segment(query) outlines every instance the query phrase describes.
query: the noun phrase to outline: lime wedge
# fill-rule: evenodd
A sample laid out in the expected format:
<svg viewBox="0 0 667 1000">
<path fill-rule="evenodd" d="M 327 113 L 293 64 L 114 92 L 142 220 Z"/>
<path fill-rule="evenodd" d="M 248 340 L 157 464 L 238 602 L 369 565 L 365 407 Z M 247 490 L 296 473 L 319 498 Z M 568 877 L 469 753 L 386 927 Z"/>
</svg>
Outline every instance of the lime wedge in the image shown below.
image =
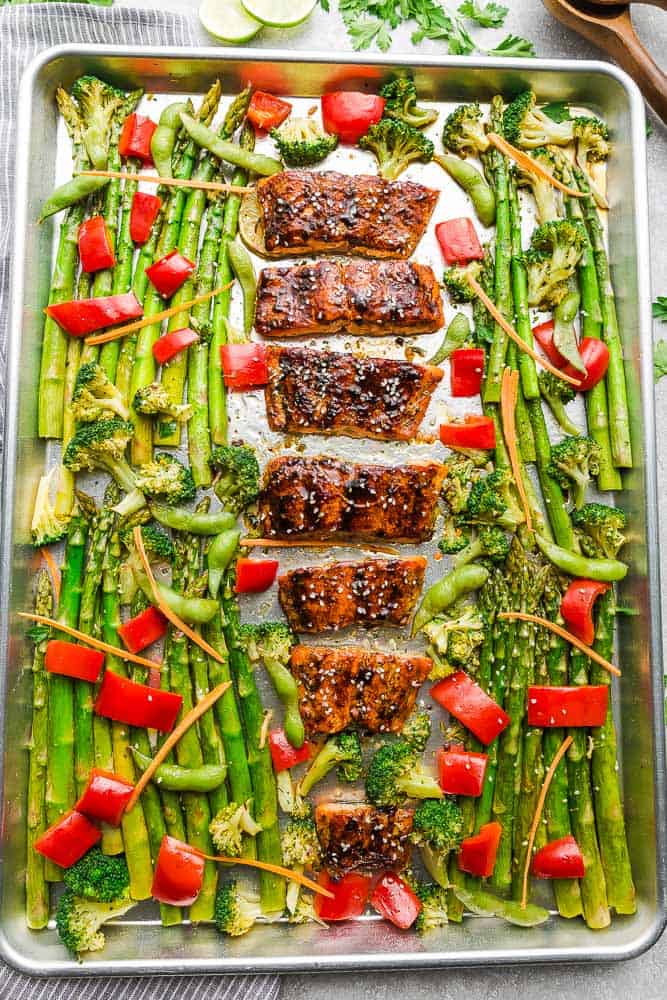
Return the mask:
<svg viewBox="0 0 667 1000">
<path fill-rule="evenodd" d="M 317 0 L 242 0 L 245 11 L 263 24 L 274 27 L 284 28 L 296 26 L 308 18 L 316 5 Z"/>
<path fill-rule="evenodd" d="M 239 0 L 203 0 L 199 9 L 199 18 L 205 30 L 218 40 L 231 44 L 248 42 L 262 29 L 262 23 L 247 13 Z"/>
</svg>

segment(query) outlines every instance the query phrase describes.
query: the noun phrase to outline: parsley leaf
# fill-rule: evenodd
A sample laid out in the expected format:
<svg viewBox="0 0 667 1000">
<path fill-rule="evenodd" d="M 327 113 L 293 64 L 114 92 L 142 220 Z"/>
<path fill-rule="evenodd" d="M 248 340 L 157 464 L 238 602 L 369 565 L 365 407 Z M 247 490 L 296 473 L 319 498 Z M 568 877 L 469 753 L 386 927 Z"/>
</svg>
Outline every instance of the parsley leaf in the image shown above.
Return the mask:
<svg viewBox="0 0 667 1000">
<path fill-rule="evenodd" d="M 658 296 L 657 300 L 652 305 L 652 313 L 653 317 L 662 321 L 663 322 L 667 322 L 667 296 Z"/>
<path fill-rule="evenodd" d="M 552 120 L 557 123 L 561 123 L 571 118 L 569 107 L 564 101 L 555 101 L 542 106 L 541 110 Z"/>
<path fill-rule="evenodd" d="M 515 35 L 510 34 L 495 48 L 487 51 L 487 55 L 494 56 L 517 57 L 531 57 L 535 55 L 533 43 L 525 39 Z"/>
<path fill-rule="evenodd" d="M 654 344 L 654 380 L 657 384 L 667 373 L 667 341 L 660 340 Z"/>
<path fill-rule="evenodd" d="M 465 17 L 469 18 L 481 26 L 487 28 L 502 26 L 508 12 L 509 8 L 493 2 L 489 2 L 484 5 L 482 5 L 475 0 L 466 0 L 458 7 L 458 13 Z"/>
</svg>

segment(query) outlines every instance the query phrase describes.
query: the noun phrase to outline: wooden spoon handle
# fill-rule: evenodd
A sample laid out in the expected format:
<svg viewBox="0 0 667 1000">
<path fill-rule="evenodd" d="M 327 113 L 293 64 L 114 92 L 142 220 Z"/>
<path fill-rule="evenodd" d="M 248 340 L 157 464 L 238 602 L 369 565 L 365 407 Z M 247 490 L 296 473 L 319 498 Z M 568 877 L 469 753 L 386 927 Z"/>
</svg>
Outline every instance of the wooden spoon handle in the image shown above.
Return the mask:
<svg viewBox="0 0 667 1000">
<path fill-rule="evenodd" d="M 662 120 L 667 124 L 667 76 L 656 63 L 635 32 L 630 17 L 614 24 L 614 33 L 610 41 L 609 50 L 620 65 L 636 82 L 646 99 Z"/>
</svg>

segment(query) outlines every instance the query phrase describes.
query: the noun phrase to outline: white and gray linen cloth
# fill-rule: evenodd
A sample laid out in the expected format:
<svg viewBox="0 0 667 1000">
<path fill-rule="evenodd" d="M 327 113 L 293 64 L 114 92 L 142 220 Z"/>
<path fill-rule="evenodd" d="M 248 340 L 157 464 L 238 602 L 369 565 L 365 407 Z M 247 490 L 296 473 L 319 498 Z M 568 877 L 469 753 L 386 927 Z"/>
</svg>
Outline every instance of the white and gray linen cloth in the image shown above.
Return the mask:
<svg viewBox="0 0 667 1000">
<path fill-rule="evenodd" d="M 34 55 L 52 46 L 70 42 L 144 45 L 185 46 L 196 44 L 189 20 L 179 15 L 160 11 L 123 8 L 102 9 L 80 4 L 49 3 L 0 7 L 0 400 L 4 399 L 4 380 L 13 228 L 11 221 L 15 157 L 17 94 L 21 74 Z M 0 1000 L 158 1000 L 278 1000 L 279 979 L 272 975 L 204 977 L 92 978 L 88 979 L 56 978 L 35 979 L 14 971 L 0 963 Z M 2 444 L 2 429 L 0 425 L 0 449 Z M 0 405 L 0 420 L 4 420 Z"/>
</svg>

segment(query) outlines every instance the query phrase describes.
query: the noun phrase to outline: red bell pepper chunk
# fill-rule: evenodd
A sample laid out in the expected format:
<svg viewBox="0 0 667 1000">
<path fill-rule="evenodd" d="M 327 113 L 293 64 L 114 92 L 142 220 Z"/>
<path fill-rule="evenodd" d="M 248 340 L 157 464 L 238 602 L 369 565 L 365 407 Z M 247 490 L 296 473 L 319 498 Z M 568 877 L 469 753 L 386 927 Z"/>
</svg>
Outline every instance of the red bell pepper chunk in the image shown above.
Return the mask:
<svg viewBox="0 0 667 1000">
<path fill-rule="evenodd" d="M 277 560 L 270 559 L 260 560 L 244 558 L 238 558 L 236 567 L 235 593 L 258 593 L 266 591 L 275 582 L 279 564 Z"/>
<path fill-rule="evenodd" d="M 169 299 L 184 283 L 193 273 L 196 265 L 175 249 L 168 254 L 148 267 L 145 272 L 147 276 L 160 295 Z"/>
<path fill-rule="evenodd" d="M 266 359 L 266 351 L 263 344 L 253 342 L 246 344 L 231 344 L 222 346 L 221 353 L 224 381 L 227 387 L 234 390 L 244 390 L 256 388 L 265 385 L 268 381 L 268 367 Z"/>
<path fill-rule="evenodd" d="M 467 217 L 461 217 L 439 223 L 435 228 L 436 237 L 439 243 L 445 260 L 448 265 L 466 264 L 473 260 L 483 260 L 484 252 L 471 219 Z"/>
<path fill-rule="evenodd" d="M 151 149 L 150 149 L 152 137 L 157 127 L 156 123 L 146 116 L 134 113 L 126 118 L 120 135 L 118 148 L 121 156 L 126 157 L 136 157 L 145 163 L 152 163 Z"/>
<path fill-rule="evenodd" d="M 93 768 L 90 773 L 87 784 L 80 798 L 74 808 L 91 819 L 106 823 L 114 827 L 119 826 L 126 806 L 133 790 L 133 785 L 120 776 L 101 769 Z"/>
<path fill-rule="evenodd" d="M 439 748 L 437 755 L 437 760 L 440 786 L 445 794 L 478 797 L 482 793 L 488 758 L 487 754 L 482 753 L 468 752 L 457 746 L 451 746 L 447 749 Z"/>
<path fill-rule="evenodd" d="M 137 653 L 154 643 L 164 636 L 167 630 L 167 619 L 157 608 L 150 606 L 139 614 L 127 621 L 118 628 L 118 632 L 128 650 L 133 653 Z"/>
<path fill-rule="evenodd" d="M 153 728 L 163 732 L 169 732 L 173 727 L 182 705 L 182 695 L 158 689 L 126 679 L 106 669 L 94 707 L 97 714 L 125 724 L 142 728 Z"/>
<path fill-rule="evenodd" d="M 376 883 L 372 891 L 370 899 L 371 905 L 384 919 L 388 920 L 400 929 L 407 929 L 413 925 L 422 909 L 422 904 L 410 886 L 399 876 L 393 872 L 386 872 Z"/>
<path fill-rule="evenodd" d="M 479 395 L 483 379 L 485 352 L 478 348 L 462 348 L 452 352 L 450 359 L 451 395 L 455 397 L 467 397 Z"/>
<path fill-rule="evenodd" d="M 372 125 L 378 122 L 383 115 L 386 101 L 380 96 L 350 91 L 339 91 L 323 95 L 321 101 L 323 124 L 326 131 L 338 135 L 341 143 L 356 144 Z"/>
<path fill-rule="evenodd" d="M 563 369 L 564 373 L 578 379 L 580 384 L 575 388 L 580 392 L 588 391 L 600 382 L 607 372 L 609 361 L 609 350 L 607 346 L 602 340 L 595 338 L 583 338 L 579 345 L 579 352 L 586 370 L 585 377 L 570 364 Z"/>
<path fill-rule="evenodd" d="M 549 361 L 556 367 L 561 368 L 566 364 L 566 359 L 562 356 L 553 343 L 554 325 L 554 320 L 549 320 L 535 326 L 532 330 L 533 336 L 543 351 Z M 581 373 L 577 373 L 577 377 L 581 378 Z"/>
<path fill-rule="evenodd" d="M 453 448 L 470 448 L 486 450 L 495 448 L 496 443 L 495 428 L 491 417 L 467 415 L 463 422 L 440 425 L 439 432 L 440 440 L 443 445 Z"/>
<path fill-rule="evenodd" d="M 531 872 L 535 877 L 545 879 L 568 878 L 583 878 L 585 874 L 585 867 L 583 855 L 575 839 L 571 834 L 547 844 L 534 855 L 531 866 Z"/>
<path fill-rule="evenodd" d="M 113 267 L 115 263 L 115 254 L 105 221 L 101 215 L 97 215 L 80 224 L 78 234 L 78 247 L 82 270 L 87 273 Z"/>
<path fill-rule="evenodd" d="M 470 874 L 480 877 L 488 877 L 492 875 L 495 865 L 497 851 L 502 831 L 501 823 L 491 822 L 482 826 L 478 834 L 463 840 L 457 860 L 459 869 Z"/>
<path fill-rule="evenodd" d="M 163 903 L 176 906 L 189 906 L 193 904 L 202 888 L 205 863 L 205 859 L 193 850 L 191 846 L 165 834 L 161 843 L 157 858 L 151 892 L 153 897 Z"/>
<path fill-rule="evenodd" d="M 81 813 L 75 810 L 71 810 L 65 814 L 43 833 L 34 843 L 34 849 L 57 865 L 63 868 L 68 868 L 74 864 L 92 847 L 100 841 L 102 834 L 99 828 Z"/>
<path fill-rule="evenodd" d="M 554 727 L 601 727 L 606 719 L 608 703 L 608 687 L 604 685 L 593 686 L 583 685 L 571 687 L 530 686 L 527 693 L 528 705 L 528 726 L 549 728 Z"/>
<path fill-rule="evenodd" d="M 47 644 L 45 656 L 45 665 L 47 672 L 74 678 L 92 683 L 96 682 L 104 665 L 105 654 L 97 650 L 75 644 L 64 640 L 52 639 Z"/>
<path fill-rule="evenodd" d="M 308 760 L 311 754 L 311 748 L 308 742 L 304 742 L 303 746 L 297 749 L 290 743 L 283 729 L 278 728 L 269 732 L 268 740 L 274 771 L 277 773 L 291 768 Z"/>
<path fill-rule="evenodd" d="M 147 241 L 162 204 L 161 198 L 156 195 L 137 191 L 133 198 L 130 217 L 130 237 L 135 244 L 142 244 Z"/>
<path fill-rule="evenodd" d="M 250 101 L 247 112 L 247 117 L 256 128 L 268 131 L 277 127 L 288 118 L 292 110 L 292 104 L 284 100 L 266 92 L 258 90 L 254 92 Z"/>
<path fill-rule="evenodd" d="M 319 894 L 314 895 L 314 906 L 317 916 L 324 921 L 340 921 L 358 917 L 363 913 L 370 892 L 371 878 L 355 872 L 347 874 L 338 880 L 333 880 L 324 869 L 319 872 L 318 883 L 334 895 L 332 899 Z"/>
<path fill-rule="evenodd" d="M 200 340 L 198 334 L 188 327 L 182 329 L 169 332 L 159 338 L 153 345 L 152 351 L 155 359 L 159 365 L 164 365 L 183 350 Z"/>
<path fill-rule="evenodd" d="M 459 671 L 434 684 L 430 692 L 432 697 L 444 708 L 464 725 L 485 745 L 490 744 L 509 724 L 510 718 L 496 702 L 464 671 Z"/>
<path fill-rule="evenodd" d="M 593 619 L 593 608 L 597 597 L 609 590 L 609 584 L 585 579 L 576 579 L 571 581 L 561 601 L 560 610 L 570 632 L 589 646 L 593 643 L 595 635 L 595 627 Z"/>
<path fill-rule="evenodd" d="M 99 330 L 143 316 L 143 308 L 134 294 L 131 292 L 122 294 L 70 301 L 47 306 L 45 311 L 60 327 L 73 336 L 85 336 Z"/>
</svg>

